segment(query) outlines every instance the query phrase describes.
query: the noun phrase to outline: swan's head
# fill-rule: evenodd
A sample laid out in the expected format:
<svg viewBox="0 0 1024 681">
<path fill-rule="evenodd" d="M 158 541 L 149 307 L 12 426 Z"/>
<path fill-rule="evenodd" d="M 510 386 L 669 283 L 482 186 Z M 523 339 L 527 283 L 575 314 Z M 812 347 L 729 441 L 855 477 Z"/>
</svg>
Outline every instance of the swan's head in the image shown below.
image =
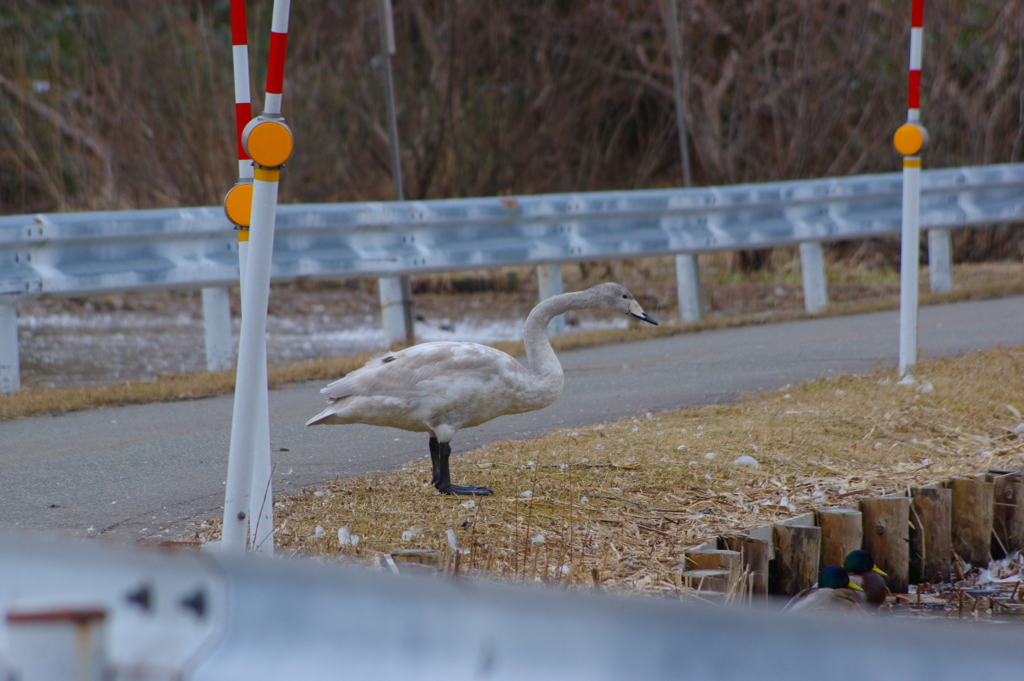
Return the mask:
<svg viewBox="0 0 1024 681">
<path fill-rule="evenodd" d="M 649 316 L 635 299 L 632 293 L 622 285 L 615 283 L 607 283 L 596 286 L 591 289 L 598 298 L 600 306 L 614 309 L 653 325 L 657 325 L 659 323 Z"/>
</svg>

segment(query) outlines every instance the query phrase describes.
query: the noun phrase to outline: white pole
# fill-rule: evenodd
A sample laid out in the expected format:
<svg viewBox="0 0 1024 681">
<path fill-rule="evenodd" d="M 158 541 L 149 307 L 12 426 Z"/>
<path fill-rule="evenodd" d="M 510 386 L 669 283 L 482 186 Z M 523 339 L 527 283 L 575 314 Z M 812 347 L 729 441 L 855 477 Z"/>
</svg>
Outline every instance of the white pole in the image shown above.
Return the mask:
<svg viewBox="0 0 1024 681">
<path fill-rule="evenodd" d="M 894 135 L 894 146 L 904 156 L 903 169 L 903 203 L 902 207 L 900 329 L 898 373 L 902 376 L 912 375 L 917 360 L 917 326 L 920 217 L 920 183 L 921 161 L 920 154 L 927 142 L 927 132 L 920 122 L 921 71 L 923 52 L 923 26 L 924 0 L 912 0 L 912 8 L 908 84 L 908 110 L 907 123 L 901 126 Z"/>
<path fill-rule="evenodd" d="M 265 391 L 265 334 L 269 296 L 269 279 L 277 201 L 277 182 L 260 179 L 264 173 L 257 170 L 253 189 L 253 205 L 247 268 L 242 293 L 242 310 L 237 371 L 224 512 L 223 545 L 227 551 L 245 552 L 248 535 L 248 517 L 253 476 L 253 455 L 257 445 L 259 394 Z M 259 369 L 260 358 L 264 358 L 263 371 Z"/>
<path fill-rule="evenodd" d="M 901 377 L 913 373 L 917 357 L 917 319 L 919 294 L 918 287 L 920 195 L 920 178 L 921 162 L 919 157 L 908 157 L 904 159 L 903 176 L 901 254 L 900 334 L 898 372 Z"/>
<path fill-rule="evenodd" d="M 16 308 L 14 304 L 0 303 L 0 394 L 17 392 L 20 388 L 20 366 Z"/>
<path fill-rule="evenodd" d="M 290 0 L 275 0 L 273 7 L 265 112 L 246 126 L 242 138 L 245 149 L 255 164 L 248 252 L 243 279 L 241 328 L 224 510 L 222 547 L 226 552 L 245 552 L 249 531 L 254 470 L 263 427 L 267 428 L 267 452 L 269 457 L 269 421 L 261 416 L 260 394 L 266 395 L 266 353 L 265 336 L 280 169 L 291 155 L 294 145 L 292 134 L 281 115 Z"/>
<path fill-rule="evenodd" d="M 255 366 L 260 375 L 256 377 L 257 387 L 257 419 L 255 447 L 253 452 L 250 495 L 249 500 L 249 539 L 252 552 L 272 554 L 274 550 L 273 534 L 274 530 L 272 476 L 272 466 L 270 448 L 269 403 L 267 372 L 266 343 L 264 339 L 262 355 L 255 362 Z M 245 291 L 249 248 L 249 241 L 239 242 L 240 282 L 242 291 Z"/>
</svg>

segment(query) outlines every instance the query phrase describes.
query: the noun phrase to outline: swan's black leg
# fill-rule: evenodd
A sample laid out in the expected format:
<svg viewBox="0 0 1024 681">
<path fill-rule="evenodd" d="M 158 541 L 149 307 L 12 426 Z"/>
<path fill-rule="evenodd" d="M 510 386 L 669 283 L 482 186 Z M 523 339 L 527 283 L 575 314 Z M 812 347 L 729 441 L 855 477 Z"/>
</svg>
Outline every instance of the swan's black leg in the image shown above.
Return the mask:
<svg viewBox="0 0 1024 681">
<path fill-rule="evenodd" d="M 472 485 L 461 486 L 452 484 L 450 478 L 449 460 L 451 451 L 450 442 L 439 443 L 438 463 L 439 473 L 438 480 L 433 484 L 443 494 L 471 496 L 486 496 L 494 493 L 490 488 Z M 437 441 L 431 438 L 432 445 Z"/>
<path fill-rule="evenodd" d="M 441 479 L 440 458 L 440 448 L 438 440 L 434 437 L 430 437 L 429 442 L 429 448 L 432 464 L 432 475 L 431 484 L 436 487 L 437 487 Z"/>
</svg>

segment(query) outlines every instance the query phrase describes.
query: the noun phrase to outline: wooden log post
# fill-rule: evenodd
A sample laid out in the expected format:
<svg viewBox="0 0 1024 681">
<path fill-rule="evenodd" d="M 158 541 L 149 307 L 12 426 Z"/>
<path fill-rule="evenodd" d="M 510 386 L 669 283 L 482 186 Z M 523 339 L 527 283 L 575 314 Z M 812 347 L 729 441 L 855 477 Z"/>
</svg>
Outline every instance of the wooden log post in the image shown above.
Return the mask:
<svg viewBox="0 0 1024 681">
<path fill-rule="evenodd" d="M 951 538 L 951 511 L 952 491 L 937 484 L 932 484 L 912 489 L 911 493 L 912 497 L 910 515 L 910 558 L 909 581 L 916 584 L 935 580 L 946 583 L 949 579 L 952 561 Z"/>
<path fill-rule="evenodd" d="M 863 532 L 862 525 L 862 513 L 856 510 L 847 508 L 820 509 L 817 513 L 817 523 L 821 530 L 821 549 L 819 561 L 820 569 L 832 565 L 842 565 L 847 554 L 854 550 L 861 548 Z"/>
<path fill-rule="evenodd" d="M 792 525 L 776 524 L 774 528 L 775 556 L 769 567 L 769 594 L 792 596 L 816 583 L 819 569 L 818 563 L 821 543 L 821 528 L 808 525 Z"/>
<path fill-rule="evenodd" d="M 863 548 L 871 554 L 876 565 L 888 574 L 887 585 L 892 593 L 907 593 L 909 584 L 909 518 L 910 500 L 907 496 L 889 495 L 887 496 L 860 500 L 863 524 Z"/>
<path fill-rule="evenodd" d="M 738 571 L 742 569 L 741 555 L 738 551 L 730 550 L 687 550 L 684 555 L 684 570 L 717 570 Z"/>
<path fill-rule="evenodd" d="M 949 481 L 948 485 L 952 492 L 951 521 L 952 549 L 962 560 L 979 567 L 986 567 L 991 559 L 991 539 L 993 528 L 993 484 L 971 477 L 955 477 Z"/>
<path fill-rule="evenodd" d="M 754 598 L 766 598 L 768 593 L 768 582 L 770 555 L 772 544 L 768 541 L 745 535 L 730 535 L 723 538 L 724 544 L 728 549 L 739 553 L 741 557 L 741 566 L 750 574 L 752 594 Z"/>
<path fill-rule="evenodd" d="M 730 550 L 708 549 L 694 550 L 686 550 L 682 563 L 684 568 L 683 575 L 684 579 L 695 574 L 706 574 L 705 586 L 701 587 L 700 591 L 721 591 L 725 593 L 733 592 L 740 588 L 738 584 L 742 573 L 742 564 L 740 552 Z M 717 573 L 724 574 L 726 578 L 724 586 L 720 583 Z"/>
<path fill-rule="evenodd" d="M 993 525 L 994 535 L 992 543 L 993 557 L 1002 558 L 1013 551 L 1024 549 L 1024 473 L 1017 471 L 1011 473 L 992 476 L 993 490 Z"/>
</svg>

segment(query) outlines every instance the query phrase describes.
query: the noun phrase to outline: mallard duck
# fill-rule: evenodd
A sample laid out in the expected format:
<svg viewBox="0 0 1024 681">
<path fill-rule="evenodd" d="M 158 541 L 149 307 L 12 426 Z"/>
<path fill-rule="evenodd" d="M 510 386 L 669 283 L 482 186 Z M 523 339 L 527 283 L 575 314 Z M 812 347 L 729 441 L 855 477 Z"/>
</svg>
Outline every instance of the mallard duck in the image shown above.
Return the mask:
<svg viewBox="0 0 1024 681">
<path fill-rule="evenodd" d="M 862 550 L 854 550 L 849 553 L 844 560 L 843 566 L 849 575 L 850 582 L 861 587 L 864 600 L 869 607 L 876 608 L 884 603 L 888 592 L 886 581 L 887 574 L 875 565 L 873 558 L 869 552 Z"/>
<path fill-rule="evenodd" d="M 791 600 L 783 610 L 787 612 L 818 612 L 822 611 L 845 612 L 859 612 L 861 599 L 859 594 L 863 591 L 858 585 L 851 583 L 850 578 L 846 570 L 840 566 L 829 566 L 820 571 L 817 586 L 804 589 Z"/>
<path fill-rule="evenodd" d="M 380 356 L 321 390 L 330 405 L 305 425 L 360 423 L 428 433 L 433 472 L 431 482 L 441 494 L 468 495 L 491 495 L 493 490 L 481 486 L 452 484 L 449 471 L 450 442 L 459 429 L 481 425 L 499 416 L 537 410 L 554 403 L 560 395 L 564 381 L 562 367 L 548 339 L 547 326 L 554 317 L 570 310 L 592 308 L 609 309 L 657 325 L 623 285 L 607 282 L 584 291 L 557 295 L 540 302 L 527 317 L 524 332 L 527 367 L 508 354 L 490 347 L 468 342 L 430 342 Z"/>
</svg>

